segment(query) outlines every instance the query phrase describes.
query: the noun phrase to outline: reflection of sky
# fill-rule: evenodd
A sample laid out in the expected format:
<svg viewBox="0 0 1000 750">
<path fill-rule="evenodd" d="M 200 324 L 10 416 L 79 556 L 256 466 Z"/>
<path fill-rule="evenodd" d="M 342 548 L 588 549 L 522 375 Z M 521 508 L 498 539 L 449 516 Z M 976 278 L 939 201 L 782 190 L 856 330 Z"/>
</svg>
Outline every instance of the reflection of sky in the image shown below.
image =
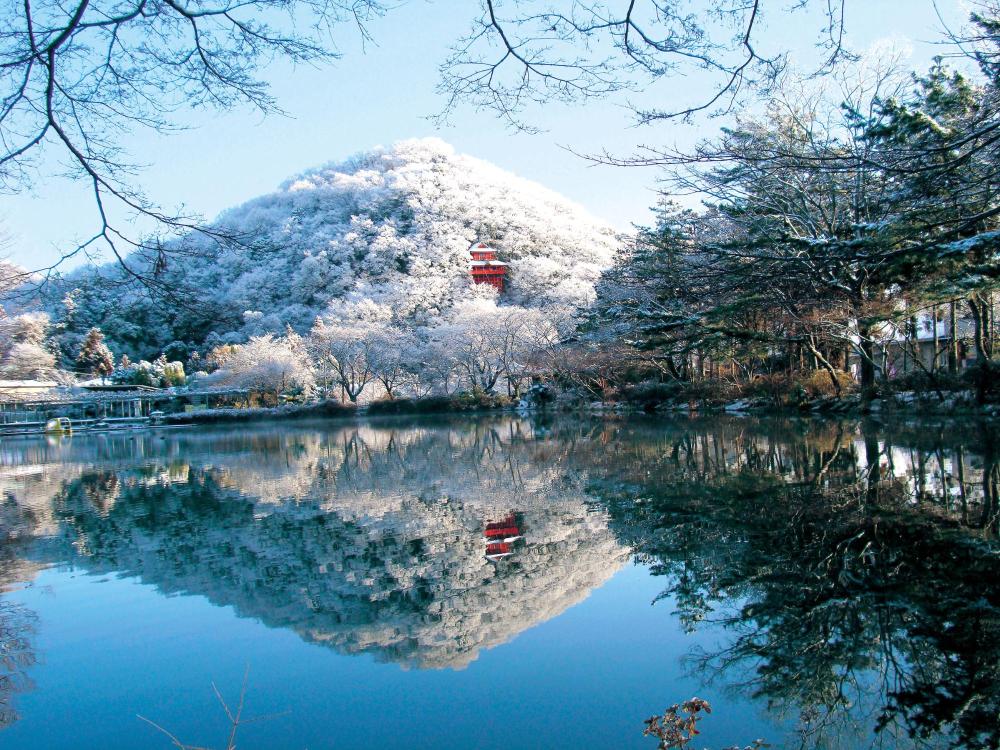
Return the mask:
<svg viewBox="0 0 1000 750">
<path fill-rule="evenodd" d="M 483 651 L 465 670 L 405 670 L 367 656 L 346 656 L 302 641 L 295 633 L 237 617 L 230 607 L 214 607 L 203 596 L 164 596 L 132 579 L 90 576 L 78 571 L 52 568 L 39 574 L 32 586 L 11 595 L 39 613 L 38 649 L 42 663 L 30 671 L 37 689 L 16 698 L 22 719 L 0 736 L 4 747 L 44 749 L 75 747 L 153 748 L 170 744 L 134 717 L 141 712 L 190 742 L 217 745 L 225 738 L 225 719 L 210 690 L 213 679 L 227 696 L 237 693 L 245 664 L 251 665 L 248 716 L 290 710 L 288 715 L 245 727 L 243 748 L 379 748 L 397 743 L 408 748 L 653 748 L 656 743 L 641 736 L 642 720 L 669 704 L 698 694 L 714 704 L 698 746 L 721 747 L 763 736 L 777 738 L 781 732 L 761 718 L 759 710 L 683 676 L 682 656 L 696 644 L 709 648 L 720 634 L 708 627 L 691 636 L 681 633 L 670 600 L 649 606 L 663 584 L 641 567 L 627 566 L 578 605 L 495 648 Z"/>
</svg>

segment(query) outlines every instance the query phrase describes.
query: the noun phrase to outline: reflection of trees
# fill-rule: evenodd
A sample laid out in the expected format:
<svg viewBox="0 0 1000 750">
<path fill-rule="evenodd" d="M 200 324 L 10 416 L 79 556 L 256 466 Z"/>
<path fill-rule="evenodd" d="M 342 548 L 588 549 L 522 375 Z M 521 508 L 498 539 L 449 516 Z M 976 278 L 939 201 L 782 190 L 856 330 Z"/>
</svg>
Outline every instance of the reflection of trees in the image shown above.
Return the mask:
<svg viewBox="0 0 1000 750">
<path fill-rule="evenodd" d="M 0 600 L 0 730 L 13 723 L 19 718 L 13 703 L 14 695 L 31 687 L 28 670 L 36 661 L 32 641 L 34 630 L 34 614 L 26 608 L 16 603 Z"/>
<path fill-rule="evenodd" d="M 15 695 L 32 687 L 29 670 L 36 660 L 33 639 L 35 631 L 35 615 L 31 610 L 17 603 L 0 598 L 0 730 L 19 719 L 14 703 Z M 31 574 L 29 567 L 14 556 L 15 537 L 13 533 L 19 526 L 6 526 L 0 523 L 0 594 L 6 593 L 11 583 Z M 8 521 L 13 514 L 7 512 L 0 516 L 0 522 Z M 9 504 L 5 502 L 2 506 L 9 511 Z"/>
<path fill-rule="evenodd" d="M 132 468 L 90 468 L 62 483 L 49 508 L 59 531 L 36 542 L 33 554 L 40 559 L 70 559 L 93 572 L 112 571 L 135 575 L 167 592 L 196 593 L 274 627 L 290 628 L 303 637 L 348 653 L 370 652 L 382 659 L 420 667 L 462 667 L 478 654 L 578 602 L 619 568 L 629 554 L 607 527 L 607 515 L 593 511 L 581 497 L 581 481 L 567 473 L 565 446 L 518 432 L 513 422 L 453 429 L 352 427 L 328 432 L 307 431 L 248 437 L 241 452 L 237 435 L 225 436 L 202 456 L 191 452 L 184 470 L 168 472 L 160 455 Z M 516 553 L 496 564 L 485 559 L 484 522 L 516 509 L 527 532 Z"/>
<path fill-rule="evenodd" d="M 645 467 L 650 479 L 639 481 L 627 469 L 602 482 L 615 525 L 642 545 L 642 555 L 670 582 L 664 594 L 674 599 L 684 622 L 693 629 L 705 617 L 721 621 L 734 635 L 724 647 L 695 656 L 694 666 L 766 700 L 774 709 L 798 709 L 804 744 L 818 747 L 851 731 L 847 722 L 861 722 L 860 733 L 905 731 L 913 741 L 976 748 L 1000 746 L 1000 547 L 996 539 L 997 466 L 989 436 L 962 436 L 965 446 L 914 436 L 900 447 L 900 430 L 893 445 L 875 430 L 848 431 L 830 441 L 801 439 L 788 447 L 775 443 L 773 436 L 702 431 L 697 425 L 679 435 Z"/>
<path fill-rule="evenodd" d="M 853 730 L 895 742 L 895 733 L 978 748 L 997 744 L 1000 644 L 997 520 L 999 463 L 994 433 L 942 422 L 894 425 L 891 429 L 849 422 L 734 420 L 557 422 L 544 429 L 513 419 L 478 422 L 421 421 L 416 427 L 379 423 L 338 427 L 181 432 L 120 442 L 81 441 L 26 451 L 0 480 L 6 500 L 0 511 L 33 542 L 33 560 L 71 560 L 87 570 L 135 575 L 167 592 L 191 592 L 338 650 L 420 667 L 463 666 L 480 652 L 565 609 L 615 572 L 632 544 L 669 584 L 666 591 L 689 629 L 708 619 L 722 621 L 732 634 L 725 646 L 697 656 L 694 665 L 756 694 L 778 709 L 798 712 L 804 745 L 819 746 Z M 495 565 L 484 560 L 483 523 L 516 509 L 527 538 L 516 554 Z M 33 461 L 38 472 L 16 474 Z"/>
</svg>

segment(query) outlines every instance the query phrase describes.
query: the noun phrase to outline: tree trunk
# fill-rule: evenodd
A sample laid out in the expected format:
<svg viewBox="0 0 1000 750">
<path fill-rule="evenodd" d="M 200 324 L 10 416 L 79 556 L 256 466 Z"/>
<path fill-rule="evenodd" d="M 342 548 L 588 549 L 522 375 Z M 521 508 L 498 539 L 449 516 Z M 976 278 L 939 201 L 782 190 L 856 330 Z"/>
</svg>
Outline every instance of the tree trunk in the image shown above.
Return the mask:
<svg viewBox="0 0 1000 750">
<path fill-rule="evenodd" d="M 866 505 L 870 507 L 877 501 L 881 477 L 881 452 L 876 438 L 870 430 L 865 432 L 864 438 L 866 471 L 865 481 L 866 487 Z"/>
<path fill-rule="evenodd" d="M 938 330 L 938 306 L 935 304 L 932 311 L 932 353 L 931 372 L 936 373 L 938 366 L 940 344 Z"/>
<path fill-rule="evenodd" d="M 816 346 L 811 337 L 807 343 L 810 351 L 815 359 L 827 372 L 833 386 L 837 400 L 842 397 L 842 388 L 835 369 L 829 361 L 822 354 Z"/>
<path fill-rule="evenodd" d="M 995 461 L 991 460 L 986 463 L 983 473 L 983 505 L 982 514 L 979 524 L 983 530 L 993 530 L 997 523 L 998 515 L 1000 515 L 1000 468 Z"/>
<path fill-rule="evenodd" d="M 681 379 L 681 372 L 678 368 L 676 363 L 672 355 L 666 355 L 665 359 L 668 373 L 675 379 Z"/>
<path fill-rule="evenodd" d="M 969 306 L 974 325 L 974 342 L 978 361 L 982 363 L 992 358 L 992 342 L 989 333 L 990 322 L 989 307 L 988 303 L 977 294 L 972 294 L 967 302 Z"/>
<path fill-rule="evenodd" d="M 959 365 L 957 313 L 957 304 L 954 300 L 949 303 L 949 332 L 948 355 L 948 370 L 950 374 L 955 375 L 958 373 Z"/>
<path fill-rule="evenodd" d="M 869 401 L 875 396 L 875 376 L 874 343 L 872 339 L 872 327 L 869 323 L 858 328 L 860 356 L 860 383 L 863 400 Z"/>
<path fill-rule="evenodd" d="M 995 338 L 995 297 L 994 292 L 989 292 L 989 320 L 988 333 L 989 347 L 991 358 L 992 358 L 993 347 Z"/>
</svg>

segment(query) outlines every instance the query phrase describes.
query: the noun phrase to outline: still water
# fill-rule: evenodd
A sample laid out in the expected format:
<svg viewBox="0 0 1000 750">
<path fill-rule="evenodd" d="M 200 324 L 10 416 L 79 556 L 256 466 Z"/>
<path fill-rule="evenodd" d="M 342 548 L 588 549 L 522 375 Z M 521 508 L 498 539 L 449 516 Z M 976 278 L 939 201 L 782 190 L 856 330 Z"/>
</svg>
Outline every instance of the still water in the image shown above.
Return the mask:
<svg viewBox="0 0 1000 750">
<path fill-rule="evenodd" d="M 498 419 L 282 424 L 0 442 L 0 748 L 170 748 L 171 740 L 140 715 L 189 744 L 225 748 L 230 723 L 212 685 L 233 709 L 245 682 L 244 719 L 237 738 L 239 748 L 650 748 L 657 742 L 641 735 L 645 718 L 696 695 L 712 704 L 693 748 L 722 748 L 763 738 L 774 748 L 990 748 L 1000 744 L 1000 432 L 977 421 L 916 421 L 897 424 L 723 418 L 603 421 Z"/>
</svg>

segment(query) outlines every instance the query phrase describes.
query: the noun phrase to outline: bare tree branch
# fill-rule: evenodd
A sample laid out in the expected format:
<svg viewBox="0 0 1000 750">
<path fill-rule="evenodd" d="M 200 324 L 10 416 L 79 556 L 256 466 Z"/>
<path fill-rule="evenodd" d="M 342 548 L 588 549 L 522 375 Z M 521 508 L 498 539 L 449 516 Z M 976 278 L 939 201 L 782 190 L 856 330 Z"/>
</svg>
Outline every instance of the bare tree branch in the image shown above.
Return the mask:
<svg viewBox="0 0 1000 750">
<path fill-rule="evenodd" d="M 173 117 L 182 110 L 205 107 L 224 109 L 248 105 L 264 113 L 280 112 L 260 73 L 277 58 L 299 63 L 325 62 L 338 56 L 330 35 L 334 27 L 346 22 L 354 23 L 367 38 L 366 24 L 385 10 L 378 0 L 76 0 L 67 4 L 56 0 L 21 0 L 0 8 L 0 191 L 20 192 L 37 177 L 47 176 L 51 158 L 63 162 L 69 174 L 89 186 L 98 227 L 49 268 L 35 269 L 43 282 L 67 258 L 109 252 L 126 277 L 159 295 L 171 292 L 159 276 L 178 250 L 165 239 L 196 231 L 214 242 L 242 244 L 249 238 L 205 227 L 199 216 L 159 209 L 133 182 L 139 168 L 121 148 L 122 136 L 138 127 L 164 133 L 178 128 Z M 152 224 L 156 238 L 143 238 L 127 228 L 136 218 Z M 178 294 L 175 301 L 182 303 L 189 295 Z"/>
<path fill-rule="evenodd" d="M 440 119 L 446 119 L 462 101 L 497 113 L 515 128 L 532 129 L 521 117 L 527 105 L 553 101 L 581 101 L 625 91 L 642 91 L 664 78 L 700 72 L 718 76 L 718 85 L 702 101 L 665 108 L 633 107 L 640 123 L 730 111 L 747 92 L 767 93 L 773 86 L 784 67 L 783 51 L 768 56 L 759 52 L 765 7 L 784 14 L 788 9 L 774 0 L 712 0 L 695 8 L 686 0 L 623 0 L 617 3 L 565 0 L 545 4 L 498 0 L 482 0 L 480 14 L 441 67 L 439 91 L 447 97 Z M 792 12 L 820 6 L 825 22 L 817 32 L 817 44 L 827 52 L 821 69 L 826 70 L 846 54 L 843 42 L 846 0 L 800 0 L 792 5 Z"/>
</svg>

